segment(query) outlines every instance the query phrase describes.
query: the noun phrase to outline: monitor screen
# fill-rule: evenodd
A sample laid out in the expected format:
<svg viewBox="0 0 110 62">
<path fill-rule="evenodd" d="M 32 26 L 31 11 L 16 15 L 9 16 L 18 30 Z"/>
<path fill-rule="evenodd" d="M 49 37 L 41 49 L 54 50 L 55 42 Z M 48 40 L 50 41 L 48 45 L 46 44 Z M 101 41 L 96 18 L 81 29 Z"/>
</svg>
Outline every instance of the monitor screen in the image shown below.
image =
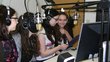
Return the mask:
<svg viewBox="0 0 110 62">
<path fill-rule="evenodd" d="M 99 43 L 101 40 L 101 22 L 98 22 L 94 23 L 87 23 L 82 25 L 82 28 L 80 33 L 79 42 L 77 50 L 76 61 L 77 62 L 88 59 L 90 55 L 90 54 L 94 55 L 98 53 L 99 51 Z M 104 40 L 108 39 L 106 38 L 107 30 L 107 23 L 104 23 Z"/>
</svg>

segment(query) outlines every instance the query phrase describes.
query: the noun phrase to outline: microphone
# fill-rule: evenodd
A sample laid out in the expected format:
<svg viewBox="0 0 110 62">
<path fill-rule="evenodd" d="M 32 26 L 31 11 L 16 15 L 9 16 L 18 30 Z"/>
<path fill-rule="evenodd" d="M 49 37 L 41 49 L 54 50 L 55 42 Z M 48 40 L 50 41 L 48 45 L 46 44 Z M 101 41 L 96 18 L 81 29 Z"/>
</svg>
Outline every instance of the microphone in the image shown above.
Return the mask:
<svg viewBox="0 0 110 62">
<path fill-rule="evenodd" d="M 37 0 L 36 1 L 36 7 L 37 5 L 36 9 L 37 11 L 34 17 L 36 25 L 36 29 L 39 30 L 41 30 L 42 26 L 43 19 L 41 17 L 41 13 L 39 12 L 40 10 L 39 9 L 39 5 Z"/>
<path fill-rule="evenodd" d="M 79 16 L 80 16 L 78 12 L 75 10 L 72 18 L 73 18 L 75 26 L 78 22 Z"/>
<path fill-rule="evenodd" d="M 75 9 L 73 17 L 74 20 L 78 20 L 79 16 L 79 14 Z"/>
<path fill-rule="evenodd" d="M 42 26 L 42 23 L 43 21 L 39 12 L 37 12 L 35 18 L 36 28 L 37 30 L 41 30 Z"/>
</svg>

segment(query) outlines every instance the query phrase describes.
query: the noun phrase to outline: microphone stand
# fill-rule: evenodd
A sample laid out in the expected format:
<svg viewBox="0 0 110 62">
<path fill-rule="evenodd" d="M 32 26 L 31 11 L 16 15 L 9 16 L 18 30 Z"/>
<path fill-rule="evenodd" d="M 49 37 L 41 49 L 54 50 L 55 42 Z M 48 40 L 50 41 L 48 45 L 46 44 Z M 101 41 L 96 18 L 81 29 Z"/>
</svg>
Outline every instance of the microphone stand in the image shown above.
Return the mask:
<svg viewBox="0 0 110 62">
<path fill-rule="evenodd" d="M 98 62 L 108 62 L 108 52 L 109 50 L 108 49 L 109 49 L 110 7 L 109 6 L 110 5 L 110 2 L 106 0 L 104 1 L 104 0 L 101 0 L 100 6 L 101 6 L 101 11 L 102 11 L 102 19 L 101 19 L 101 41 L 99 42 L 99 45 L 100 47 L 99 47 L 99 59 L 98 59 Z M 106 33 L 107 34 L 107 38 L 106 38 L 106 49 L 105 49 L 106 52 L 105 55 L 103 56 L 103 48 L 102 48 L 102 45 L 104 40 L 104 21 L 106 20 L 104 19 L 105 17 L 104 17 L 105 11 L 106 11 L 106 8 L 109 16 L 108 16 L 109 18 L 108 18 L 108 22 L 107 22 L 108 24 L 107 24 L 107 33 Z M 104 57 L 104 58 L 103 58 Z"/>
<path fill-rule="evenodd" d="M 104 22 L 103 24 L 104 16 L 104 10 L 102 8 L 102 14 L 101 27 L 101 40 L 99 42 L 99 57 L 98 62 L 102 62 L 103 60 L 102 61 L 103 57 L 103 49 L 102 45 L 103 41 L 103 36 L 104 30 L 103 32 L 104 28 Z"/>
<path fill-rule="evenodd" d="M 108 58 L 110 53 L 109 52 L 109 46 L 110 34 L 110 6 L 109 5 L 110 5 L 110 1 L 108 0 L 109 4 L 108 4 L 108 13 L 109 11 L 108 16 L 108 21 L 107 30 L 108 28 L 107 32 L 107 36 L 106 49 L 106 53 L 105 60 L 106 58 L 105 62 L 108 62 Z"/>
</svg>

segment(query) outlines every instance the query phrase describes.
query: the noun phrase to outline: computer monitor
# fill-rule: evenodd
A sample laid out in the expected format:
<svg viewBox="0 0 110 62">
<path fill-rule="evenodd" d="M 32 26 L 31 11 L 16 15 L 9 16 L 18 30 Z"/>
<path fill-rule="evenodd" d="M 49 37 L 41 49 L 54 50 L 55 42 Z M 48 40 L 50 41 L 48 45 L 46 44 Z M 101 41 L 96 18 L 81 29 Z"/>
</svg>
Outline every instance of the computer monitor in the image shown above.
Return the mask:
<svg viewBox="0 0 110 62">
<path fill-rule="evenodd" d="M 101 22 L 96 22 L 94 23 L 86 23 L 82 24 L 82 27 L 79 38 L 79 42 L 77 50 L 76 60 L 75 61 L 77 62 L 88 59 L 90 55 L 93 55 L 98 54 L 99 50 L 99 46 L 100 48 L 99 43 L 101 40 Z M 104 40 L 108 39 L 106 38 L 107 30 L 107 23 L 104 23 Z"/>
</svg>

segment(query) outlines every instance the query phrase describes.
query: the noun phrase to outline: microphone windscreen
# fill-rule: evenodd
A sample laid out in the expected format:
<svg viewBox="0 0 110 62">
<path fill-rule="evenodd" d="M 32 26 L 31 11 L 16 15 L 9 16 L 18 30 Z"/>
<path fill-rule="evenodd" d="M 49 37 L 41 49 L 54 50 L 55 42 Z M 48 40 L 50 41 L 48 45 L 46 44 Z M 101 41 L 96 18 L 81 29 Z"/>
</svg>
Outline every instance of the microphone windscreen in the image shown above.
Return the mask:
<svg viewBox="0 0 110 62">
<path fill-rule="evenodd" d="M 36 28 L 37 30 L 41 30 L 42 28 L 42 24 L 38 23 L 40 24 L 36 24 Z"/>
</svg>

